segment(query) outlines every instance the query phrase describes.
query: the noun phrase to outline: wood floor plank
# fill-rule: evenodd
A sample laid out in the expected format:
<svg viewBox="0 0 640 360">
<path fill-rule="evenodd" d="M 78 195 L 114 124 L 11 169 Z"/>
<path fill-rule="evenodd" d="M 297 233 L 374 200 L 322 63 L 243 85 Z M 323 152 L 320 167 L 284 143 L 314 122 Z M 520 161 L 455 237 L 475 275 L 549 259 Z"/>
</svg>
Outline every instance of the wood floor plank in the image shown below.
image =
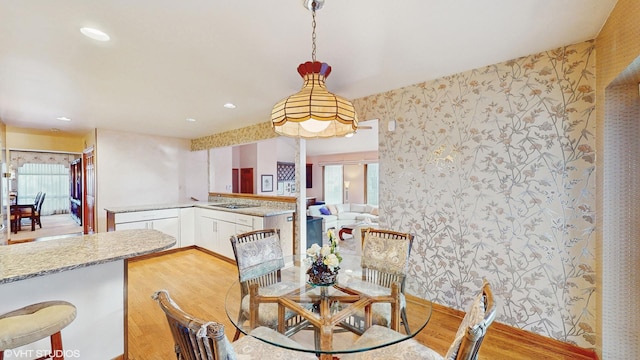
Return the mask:
<svg viewBox="0 0 640 360">
<path fill-rule="evenodd" d="M 173 348 L 173 341 L 164 315 L 151 296 L 156 290 L 167 289 L 173 298 L 185 311 L 203 319 L 216 321 L 224 324 L 227 336 L 232 339 L 235 329 L 224 310 L 225 297 L 230 286 L 238 278 L 236 266 L 196 249 L 190 249 L 129 262 L 128 269 L 128 356 L 129 360 L 154 360 L 175 359 Z M 500 324 L 494 324 L 489 330 L 481 349 L 479 359 L 558 360 L 567 360 L 596 359 L 591 352 L 575 348 L 569 345 Z M 464 313 L 435 305 L 430 321 L 423 331 L 416 336 L 417 340 L 444 355 L 455 335 Z"/>
</svg>

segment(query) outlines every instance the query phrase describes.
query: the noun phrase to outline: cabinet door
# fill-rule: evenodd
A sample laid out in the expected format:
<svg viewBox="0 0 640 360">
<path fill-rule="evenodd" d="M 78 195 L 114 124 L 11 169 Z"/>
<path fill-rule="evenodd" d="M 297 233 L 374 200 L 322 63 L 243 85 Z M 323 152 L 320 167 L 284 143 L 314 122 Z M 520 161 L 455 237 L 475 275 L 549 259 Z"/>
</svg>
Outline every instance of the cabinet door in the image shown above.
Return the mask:
<svg viewBox="0 0 640 360">
<path fill-rule="evenodd" d="M 156 230 L 157 230 L 174 237 L 176 240 L 176 244 L 171 248 L 176 248 L 180 247 L 180 227 L 178 218 L 167 218 L 165 219 L 158 219 L 150 221 L 151 225 L 150 228 Z"/>
<path fill-rule="evenodd" d="M 196 238 L 196 245 L 205 249 L 216 252 L 216 247 L 218 239 L 217 226 L 217 221 L 209 217 L 203 216 L 198 216 L 198 234 Z"/>
<path fill-rule="evenodd" d="M 196 231 L 195 216 L 195 208 L 185 208 L 180 210 L 180 246 L 185 247 L 190 246 L 195 244 L 195 235 Z"/>
<path fill-rule="evenodd" d="M 170 248 L 176 248 L 180 247 L 180 243 L 179 218 L 168 218 L 166 219 L 159 219 L 147 221 L 142 221 L 122 223 L 116 224 L 116 230 L 143 229 L 152 229 L 157 230 L 174 237 L 176 240 L 176 244 Z"/>
<path fill-rule="evenodd" d="M 231 222 L 224 221 L 218 220 L 218 247 L 219 251 L 216 251 L 220 254 L 231 259 L 235 259 L 230 239 L 232 235 L 236 235 L 236 224 Z"/>
</svg>

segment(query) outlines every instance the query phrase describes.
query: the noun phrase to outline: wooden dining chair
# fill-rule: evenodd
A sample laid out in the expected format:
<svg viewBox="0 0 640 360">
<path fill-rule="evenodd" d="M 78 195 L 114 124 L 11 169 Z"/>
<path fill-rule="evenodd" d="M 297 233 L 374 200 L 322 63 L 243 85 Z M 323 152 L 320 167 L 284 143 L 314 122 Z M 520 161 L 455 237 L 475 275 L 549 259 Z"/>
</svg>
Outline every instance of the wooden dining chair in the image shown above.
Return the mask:
<svg viewBox="0 0 640 360">
<path fill-rule="evenodd" d="M 279 234 L 279 229 L 265 229 L 253 231 L 231 236 L 231 242 L 237 266 L 241 288 L 241 305 L 238 318 L 238 325 L 250 320 L 250 308 L 249 289 L 252 284 L 258 284 L 263 295 L 276 295 L 289 292 L 297 288 L 297 283 L 282 281 L 281 276 L 281 270 L 285 264 Z M 260 304 L 258 324 L 276 329 L 278 325 L 278 304 L 272 303 L 270 304 Z M 308 326 L 308 322 L 303 317 L 288 309 L 285 313 L 285 335 L 289 336 Z M 233 339 L 237 340 L 241 332 L 238 328 Z"/>
<path fill-rule="evenodd" d="M 318 360 L 314 354 L 285 349 L 257 339 L 252 336 L 246 336 L 233 343 L 229 342 L 224 332 L 224 325 L 214 321 L 205 321 L 184 312 L 171 298 L 167 290 L 161 290 L 154 293 L 152 297 L 156 300 L 165 314 L 175 343 L 174 348 L 178 360 L 224 360 L 240 358 L 245 359 L 277 359 L 284 360 L 301 359 Z M 302 347 L 297 342 L 267 327 L 258 327 L 251 332 L 264 340 L 272 339 L 274 343 L 282 344 L 290 348 Z"/>
<path fill-rule="evenodd" d="M 356 290 L 361 290 L 366 293 L 372 289 L 366 283 L 372 284 L 390 290 L 392 284 L 397 283 L 400 287 L 400 318 L 407 334 L 411 331 L 406 316 L 405 281 L 408 262 L 414 236 L 408 233 L 403 233 L 384 229 L 367 228 L 361 229 L 362 251 L 361 263 L 362 269 L 362 280 L 365 284 L 354 283 L 350 285 Z M 389 304 L 373 304 L 372 311 L 374 324 L 389 326 L 391 317 Z M 341 325 L 349 330 L 360 334 L 365 331 L 364 320 L 358 313 L 344 321 Z"/>
<path fill-rule="evenodd" d="M 42 193 L 42 194 L 36 206 L 35 207 L 35 214 L 36 224 L 41 228 L 42 228 L 41 217 L 42 208 L 46 195 L 46 193 Z"/>
<path fill-rule="evenodd" d="M 42 227 L 40 216 L 42 205 L 46 196 L 46 193 L 38 192 L 34 200 L 34 204 L 33 209 L 27 208 L 23 208 L 21 211 L 21 218 L 28 218 L 35 222 L 41 229 Z M 33 210 L 33 216 L 31 215 Z"/>
<path fill-rule="evenodd" d="M 383 359 L 390 360 L 399 359 L 454 360 L 477 360 L 479 350 L 489 327 L 494 321 L 496 314 L 496 308 L 492 292 L 489 284 L 485 279 L 482 288 L 469 307 L 458 329 L 456 336 L 444 357 L 432 349 L 419 343 L 413 339 L 404 340 L 396 344 L 365 352 L 354 354 L 347 354 L 340 356 L 341 360 L 366 360 Z M 374 325 L 367 330 L 356 342 L 361 347 L 375 347 L 395 339 L 399 341 L 406 336 L 385 327 Z"/>
<path fill-rule="evenodd" d="M 12 207 L 10 207 L 10 223 L 11 231 L 13 231 L 15 235 L 20 229 L 21 231 L 21 213 L 20 209 Z"/>
</svg>

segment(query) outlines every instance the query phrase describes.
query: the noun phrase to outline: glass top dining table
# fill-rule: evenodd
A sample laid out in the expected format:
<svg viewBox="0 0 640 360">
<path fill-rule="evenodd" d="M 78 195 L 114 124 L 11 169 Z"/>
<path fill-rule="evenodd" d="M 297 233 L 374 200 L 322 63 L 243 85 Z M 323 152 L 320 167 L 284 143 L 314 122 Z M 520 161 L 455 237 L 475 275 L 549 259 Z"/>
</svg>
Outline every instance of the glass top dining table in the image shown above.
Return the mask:
<svg viewBox="0 0 640 360">
<path fill-rule="evenodd" d="M 225 301 L 225 310 L 230 321 L 245 335 L 250 334 L 252 329 L 260 325 L 257 320 L 264 307 L 255 304 L 273 303 L 278 305 L 279 317 L 275 329 L 284 333 L 284 312 L 293 312 L 306 320 L 306 327 L 290 337 L 297 343 L 285 342 L 276 336 L 263 337 L 260 332 L 250 335 L 275 346 L 300 351 L 314 353 L 321 359 L 333 359 L 335 354 L 361 352 L 390 345 L 412 338 L 426 326 L 431 316 L 431 302 L 424 298 L 407 294 L 401 295 L 399 286 L 394 284 L 391 288 L 384 287 L 362 280 L 362 269 L 359 256 L 344 253 L 336 282 L 327 286 L 315 286 L 309 283 L 307 273 L 308 266 L 304 261 L 291 257 L 285 259 L 285 267 L 281 271 L 281 284 L 276 292 L 272 291 L 273 287 L 262 287 L 254 286 L 244 300 L 250 311 L 249 319 L 239 324 L 239 316 L 241 308 L 241 284 L 237 281 L 229 288 Z M 347 324 L 357 318 L 358 327 L 366 328 L 375 322 L 376 312 L 385 314 L 387 325 L 400 333 L 402 337 L 386 340 L 382 339 L 374 345 L 356 343 L 359 333 Z M 405 308 L 409 332 L 405 327 L 401 320 L 401 308 Z"/>
</svg>

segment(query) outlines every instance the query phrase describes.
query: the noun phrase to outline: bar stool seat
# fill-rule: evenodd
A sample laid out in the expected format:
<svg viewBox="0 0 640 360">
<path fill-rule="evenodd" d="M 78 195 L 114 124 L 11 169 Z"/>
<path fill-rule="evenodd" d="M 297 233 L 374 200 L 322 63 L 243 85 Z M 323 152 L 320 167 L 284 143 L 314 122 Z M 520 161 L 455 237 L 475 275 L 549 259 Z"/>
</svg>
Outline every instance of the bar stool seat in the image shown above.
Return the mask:
<svg viewBox="0 0 640 360">
<path fill-rule="evenodd" d="M 63 353 L 61 336 L 60 331 L 68 325 L 75 319 L 77 311 L 74 305 L 65 301 L 48 301 L 31 305 L 0 315 L 0 360 L 2 360 L 4 355 L 5 350 L 17 348 L 24 345 L 29 344 L 47 337 L 51 337 L 52 356 L 43 358 L 63 359 Z"/>
</svg>

